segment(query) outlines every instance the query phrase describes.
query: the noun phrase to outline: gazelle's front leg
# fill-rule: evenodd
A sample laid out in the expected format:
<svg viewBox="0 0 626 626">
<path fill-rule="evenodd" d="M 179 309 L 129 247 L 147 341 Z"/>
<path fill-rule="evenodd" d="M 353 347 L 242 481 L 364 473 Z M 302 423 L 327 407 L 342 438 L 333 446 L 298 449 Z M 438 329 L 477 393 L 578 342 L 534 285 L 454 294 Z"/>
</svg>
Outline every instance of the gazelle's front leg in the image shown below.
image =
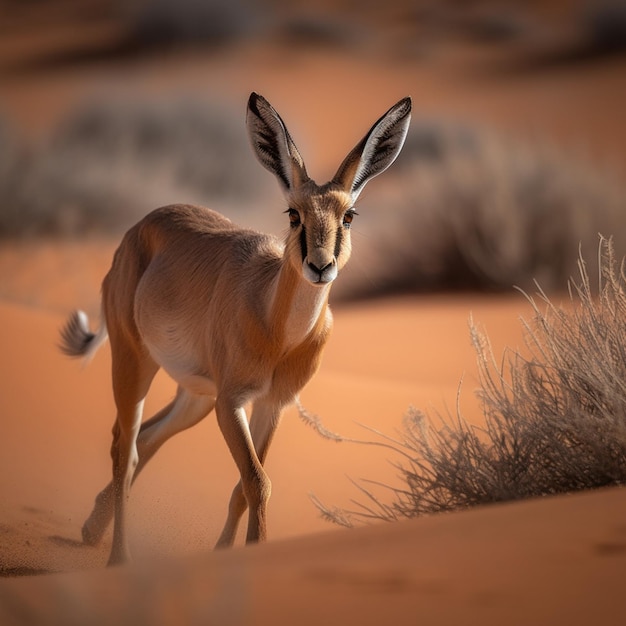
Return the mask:
<svg viewBox="0 0 626 626">
<path fill-rule="evenodd" d="M 279 406 L 265 399 L 260 399 L 255 402 L 250 422 L 249 429 L 257 459 L 263 466 L 270 445 L 279 423 L 281 411 Z M 244 491 L 243 484 L 241 480 L 235 486 L 230 499 L 227 519 L 222 532 L 216 544 L 216 548 L 220 548 L 232 546 L 234 542 L 239 523 L 248 505 Z"/>
</svg>

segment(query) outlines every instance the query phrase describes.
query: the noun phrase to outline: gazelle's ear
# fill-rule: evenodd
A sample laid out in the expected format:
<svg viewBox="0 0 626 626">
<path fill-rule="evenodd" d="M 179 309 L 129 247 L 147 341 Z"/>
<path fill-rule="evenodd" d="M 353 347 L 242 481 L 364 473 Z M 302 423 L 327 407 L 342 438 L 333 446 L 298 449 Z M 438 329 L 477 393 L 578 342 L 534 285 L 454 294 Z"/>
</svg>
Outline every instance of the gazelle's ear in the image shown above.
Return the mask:
<svg viewBox="0 0 626 626">
<path fill-rule="evenodd" d="M 403 145 L 409 127 L 411 114 L 411 99 L 408 97 L 401 100 L 380 118 L 361 141 L 348 155 L 339 168 L 333 180 L 344 188 L 355 199 L 369 180 L 381 173 L 389 167 L 397 157 Z"/>
<path fill-rule="evenodd" d="M 303 160 L 288 131 L 280 116 L 265 98 L 253 92 L 249 97 L 246 120 L 249 135 L 254 151 L 262 165 L 275 174 L 281 184 L 286 191 L 292 190 L 308 180 L 308 177 Z"/>
</svg>

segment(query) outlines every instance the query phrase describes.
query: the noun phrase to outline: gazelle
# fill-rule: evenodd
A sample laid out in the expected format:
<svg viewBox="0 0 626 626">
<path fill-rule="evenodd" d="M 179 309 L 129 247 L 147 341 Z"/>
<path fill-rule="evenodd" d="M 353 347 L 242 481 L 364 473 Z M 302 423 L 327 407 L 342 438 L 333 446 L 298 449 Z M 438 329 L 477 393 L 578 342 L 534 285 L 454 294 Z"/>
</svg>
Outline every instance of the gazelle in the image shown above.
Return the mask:
<svg viewBox="0 0 626 626">
<path fill-rule="evenodd" d="M 125 234 L 102 285 L 103 322 L 96 334 L 90 331 L 86 314 L 75 311 L 62 331 L 62 351 L 71 356 L 91 357 L 108 336 L 111 344 L 113 393 L 117 410 L 111 453 L 113 464 L 113 481 L 100 492 L 82 530 L 84 543 L 97 544 L 114 516 L 114 529 L 109 564 L 125 562 L 129 557 L 126 528 L 126 507 L 131 482 L 164 442 L 175 434 L 196 424 L 215 408 L 218 423 L 241 476 L 232 493 L 225 525 L 216 546 L 232 546 L 242 514 L 249 508 L 247 543 L 266 539 L 266 509 L 272 486 L 262 466 L 284 407 L 290 404 L 316 371 L 333 322 L 327 303 L 331 285 L 351 254 L 350 227 L 355 215 L 355 202 L 365 184 L 392 164 L 402 147 L 410 123 L 411 100 L 404 98 L 383 115 L 344 160 L 331 182 L 320 186 L 310 179 L 301 156 L 280 116 L 264 98 L 253 93 L 248 100 L 247 127 L 253 148 L 262 165 L 276 176 L 286 196 L 289 227 L 284 244 L 271 236 L 239 228 L 220 214 L 198 206 L 170 205 L 151 212 Z M 179 384 L 174 400 L 142 425 L 143 401 L 158 369 L 162 368 Z M 243 406 L 254 403 L 249 424 Z"/>
</svg>

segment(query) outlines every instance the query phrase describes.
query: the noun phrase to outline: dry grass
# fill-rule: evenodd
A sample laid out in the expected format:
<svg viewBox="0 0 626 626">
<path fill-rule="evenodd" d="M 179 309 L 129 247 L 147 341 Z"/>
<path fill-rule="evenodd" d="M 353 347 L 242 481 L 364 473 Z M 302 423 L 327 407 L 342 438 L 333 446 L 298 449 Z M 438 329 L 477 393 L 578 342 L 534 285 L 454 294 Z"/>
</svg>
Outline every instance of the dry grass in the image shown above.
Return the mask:
<svg viewBox="0 0 626 626">
<path fill-rule="evenodd" d="M 600 272 L 596 289 L 584 261 L 580 260 L 580 281 L 570 283 L 570 302 L 563 308 L 555 306 L 541 289 L 536 299 L 527 296 L 533 312 L 532 322 L 526 324 L 526 352 L 507 352 L 500 363 L 495 359 L 487 338 L 472 325 L 471 335 L 478 357 L 480 388 L 478 392 L 486 423 L 482 429 L 467 423 L 458 410 L 454 420 L 439 419 L 439 426 L 419 410 L 408 411 L 400 437 L 391 440 L 379 434 L 378 440 L 364 443 L 387 446 L 396 456 L 403 487 L 381 486 L 393 494 L 392 502 L 385 502 L 373 481 L 355 483 L 365 497 L 353 511 L 332 509 L 315 500 L 325 517 L 344 526 L 370 520 L 391 520 L 466 508 L 472 506 L 622 484 L 626 484 L 626 279 L 624 264 L 617 265 L 611 240 L 600 240 Z"/>
</svg>

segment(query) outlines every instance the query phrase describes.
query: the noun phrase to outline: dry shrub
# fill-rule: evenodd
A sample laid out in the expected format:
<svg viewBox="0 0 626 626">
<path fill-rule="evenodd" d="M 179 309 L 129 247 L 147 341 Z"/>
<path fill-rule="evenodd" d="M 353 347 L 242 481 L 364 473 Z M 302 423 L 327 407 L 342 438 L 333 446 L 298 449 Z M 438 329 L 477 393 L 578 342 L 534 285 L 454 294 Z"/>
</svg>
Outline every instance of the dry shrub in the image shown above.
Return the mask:
<svg viewBox="0 0 626 626">
<path fill-rule="evenodd" d="M 471 337 L 478 356 L 480 384 L 478 395 L 484 412 L 485 426 L 480 428 L 467 423 L 459 412 L 453 421 L 441 419 L 439 427 L 422 412 L 410 409 L 399 438 L 368 442 L 388 447 L 400 456 L 397 466 L 402 482 L 402 487 L 385 487 L 393 493 L 393 502 L 385 503 L 370 487 L 373 481 L 355 483 L 367 498 L 353 511 L 333 509 L 316 502 L 325 517 L 344 526 L 372 519 L 391 520 L 465 508 L 477 505 L 562 493 L 626 483 L 626 278 L 623 264 L 617 265 L 611 240 L 600 240 L 600 277 L 596 295 L 586 264 L 580 259 L 580 282 L 570 282 L 570 301 L 565 308 L 556 307 L 541 289 L 537 300 L 528 296 L 533 312 L 532 322 L 526 324 L 526 353 L 508 351 L 500 364 L 495 360 L 487 338 L 471 324 Z"/>
</svg>

